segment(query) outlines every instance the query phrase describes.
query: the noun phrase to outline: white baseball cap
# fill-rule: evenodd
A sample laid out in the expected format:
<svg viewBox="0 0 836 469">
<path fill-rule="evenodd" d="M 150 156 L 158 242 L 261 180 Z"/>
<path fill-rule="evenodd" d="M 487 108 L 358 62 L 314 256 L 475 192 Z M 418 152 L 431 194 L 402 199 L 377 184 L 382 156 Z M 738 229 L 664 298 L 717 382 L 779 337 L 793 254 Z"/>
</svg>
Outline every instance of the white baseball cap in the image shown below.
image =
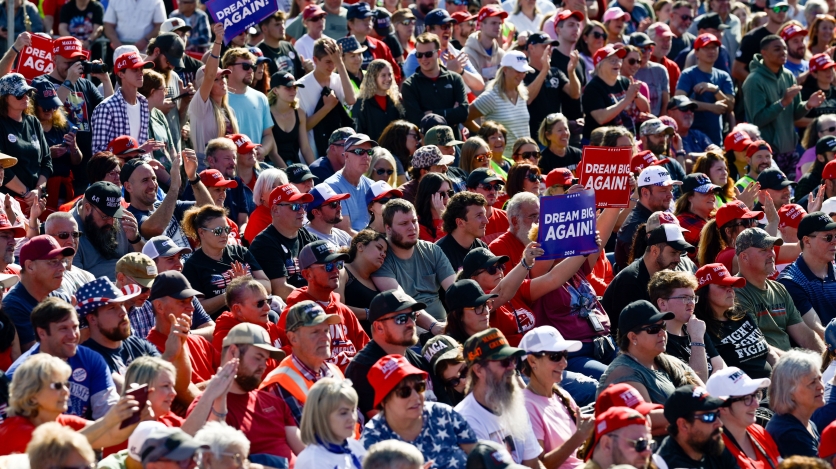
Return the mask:
<svg viewBox="0 0 836 469">
<path fill-rule="evenodd" d="M 709 395 L 723 399 L 727 399 L 731 397 L 745 396 L 753 393 L 759 389 L 768 387 L 771 382 L 769 378 L 755 379 L 750 378 L 745 372 L 736 367 L 727 367 L 721 370 L 716 371 L 712 374 L 706 383 L 706 389 Z"/>
<path fill-rule="evenodd" d="M 822 206 L 820 210 L 822 212 L 829 215 L 832 213 L 836 213 L 836 197 L 831 197 L 823 202 Z"/>
<path fill-rule="evenodd" d="M 683 182 L 674 180 L 671 179 L 670 174 L 664 166 L 650 166 L 644 169 L 643 169 L 638 178 L 638 186 L 641 187 L 654 185 L 659 186 L 683 185 Z"/>
<path fill-rule="evenodd" d="M 192 27 L 186 24 L 184 20 L 180 18 L 175 17 L 167 19 L 161 26 L 160 31 L 162 33 L 172 32 L 180 30 L 191 31 Z"/>
<path fill-rule="evenodd" d="M 518 347 L 527 353 L 550 352 L 560 352 L 564 351 L 573 352 L 580 350 L 582 346 L 582 342 L 574 340 L 565 340 L 559 331 L 555 328 L 551 326 L 541 326 L 528 331 L 523 337 Z"/>
<path fill-rule="evenodd" d="M 510 51 L 505 54 L 501 60 L 500 65 L 502 67 L 510 67 L 519 72 L 534 73 L 536 70 L 528 64 L 528 60 L 524 53 L 520 51 Z"/>
<path fill-rule="evenodd" d="M 128 446 L 129 456 L 137 462 L 141 462 L 141 449 L 145 441 L 154 430 L 167 428 L 163 423 L 156 421 L 142 421 L 137 426 L 128 439 Z"/>
</svg>

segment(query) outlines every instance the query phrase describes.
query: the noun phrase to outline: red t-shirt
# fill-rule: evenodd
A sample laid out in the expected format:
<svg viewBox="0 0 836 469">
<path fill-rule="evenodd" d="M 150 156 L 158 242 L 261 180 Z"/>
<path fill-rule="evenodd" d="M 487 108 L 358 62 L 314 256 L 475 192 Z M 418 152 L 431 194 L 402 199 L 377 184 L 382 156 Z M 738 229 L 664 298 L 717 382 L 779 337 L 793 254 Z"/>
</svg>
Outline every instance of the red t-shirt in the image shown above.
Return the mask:
<svg viewBox="0 0 836 469">
<path fill-rule="evenodd" d="M 504 255 L 510 258 L 508 266 L 515 266 L 520 262 L 525 245 L 517 238 L 515 234 L 506 231 L 489 244 L 489 248 L 492 253 L 497 256 L 501 256 Z"/>
<path fill-rule="evenodd" d="M 32 434 L 36 427 L 27 417 L 19 416 L 13 416 L 4 420 L 0 427 L 0 456 L 18 453 L 25 453 L 27 446 L 32 438 Z M 74 430 L 78 431 L 84 428 L 90 423 L 88 420 L 72 415 L 66 415 L 62 414 L 57 417 L 56 422 L 64 426 L 70 427 Z"/>
<path fill-rule="evenodd" d="M 256 390 L 245 394 L 228 393 L 226 398 L 228 414 L 225 420 L 227 424 L 242 431 L 250 442 L 250 454 L 267 454 L 287 458 L 290 462 L 290 467 L 294 468 L 295 458 L 287 442 L 285 427 L 296 425 L 290 410 L 284 400 L 265 390 Z M 194 400 L 188 410 L 188 415 L 192 412 L 202 395 Z"/>
<path fill-rule="evenodd" d="M 614 277 L 612 266 L 605 254 L 601 252 L 596 263 L 587 279 L 592 286 L 598 296 L 603 296 L 606 289 Z"/>
<path fill-rule="evenodd" d="M 510 226 L 506 211 L 496 208 L 492 208 L 490 217 L 488 217 L 488 225 L 486 226 L 485 235 L 480 239 L 488 245 L 502 234 L 508 231 Z"/>
<path fill-rule="evenodd" d="M 249 216 L 244 234 L 244 238 L 251 244 L 254 238 L 272 223 L 272 217 L 270 214 L 270 210 L 264 205 L 258 205 L 254 211 Z"/>
<path fill-rule="evenodd" d="M 219 363 L 222 360 L 221 353 L 223 347 L 222 342 L 232 328 L 242 322 L 237 319 L 231 311 L 226 311 L 215 320 L 215 327 L 212 344 L 215 351 Z M 257 324 L 268 331 L 272 345 L 278 348 L 281 347 L 280 332 L 278 326 L 268 321 L 267 324 Z M 279 362 L 269 357 L 267 365 L 263 378 L 264 377 L 279 366 Z"/>
<path fill-rule="evenodd" d="M 419 224 L 419 239 L 425 241 L 433 243 L 437 242 L 439 240 L 446 235 L 446 234 L 442 228 L 443 222 L 441 219 L 434 219 L 433 224 L 436 230 L 436 235 L 433 237 L 430 231 L 425 225 Z"/>
<path fill-rule="evenodd" d="M 219 366 L 219 360 L 217 359 L 211 344 L 203 337 L 189 333 L 186 344 L 188 348 L 190 360 L 192 368 L 191 382 L 196 384 L 211 379 Z M 155 345 L 161 354 L 165 353 L 165 344 L 167 337 L 153 328 L 149 333 L 147 337 L 148 341 Z"/>
<path fill-rule="evenodd" d="M 316 302 L 324 309 L 327 314 L 336 314 L 340 316 L 342 323 L 330 326 L 331 342 L 331 358 L 327 361 L 337 365 L 343 373 L 351 360 L 370 340 L 353 312 L 346 306 L 339 301 L 339 296 L 332 291 L 329 305 L 324 305 L 320 302 Z M 291 306 L 304 300 L 317 301 L 307 293 L 308 287 L 303 287 L 293 291 L 287 298 L 287 306 L 280 317 L 278 325 L 280 342 L 284 351 L 290 356 L 292 351 L 286 332 L 287 312 Z"/>
<path fill-rule="evenodd" d="M 723 438 L 726 448 L 736 457 L 741 468 L 765 469 L 770 469 L 779 465 L 780 459 L 780 454 L 776 444 L 772 437 L 768 434 L 764 428 L 757 424 L 751 424 L 747 429 L 747 433 L 752 440 L 757 456 L 757 460 L 753 460 L 748 456 L 724 433 Z M 767 457 L 772 460 L 773 466 L 768 463 Z M 766 456 L 761 452 L 758 446 L 766 452 Z"/>
<path fill-rule="evenodd" d="M 520 342 L 524 334 L 535 327 L 535 318 L 532 307 L 530 305 L 531 299 L 530 292 L 531 280 L 525 279 L 513 298 L 509 302 L 495 310 L 490 321 L 490 326 L 497 328 L 504 334 L 511 346 L 516 347 Z"/>
<path fill-rule="evenodd" d="M 180 428 L 186 420 L 170 411 L 169 412 L 157 418 L 157 422 L 163 423 L 167 427 Z M 128 440 L 118 445 L 108 447 L 103 449 L 103 456 L 105 457 L 128 448 Z"/>
</svg>

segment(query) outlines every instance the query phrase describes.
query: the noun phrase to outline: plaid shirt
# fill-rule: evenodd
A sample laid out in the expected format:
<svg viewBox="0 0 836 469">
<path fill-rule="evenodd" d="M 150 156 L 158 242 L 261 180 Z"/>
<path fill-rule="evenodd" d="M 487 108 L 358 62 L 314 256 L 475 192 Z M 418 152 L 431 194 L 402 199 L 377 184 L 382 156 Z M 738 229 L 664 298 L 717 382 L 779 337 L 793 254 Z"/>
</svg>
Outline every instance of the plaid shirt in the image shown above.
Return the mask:
<svg viewBox="0 0 836 469">
<path fill-rule="evenodd" d="M 92 153 L 95 154 L 105 150 L 110 141 L 122 135 L 131 135 L 130 123 L 127 112 L 127 104 L 120 89 L 111 96 L 103 100 L 95 109 L 92 114 L 91 123 L 93 131 L 92 144 Z M 138 142 L 145 143 L 148 139 L 150 112 L 147 99 L 137 92 L 137 100 L 140 105 L 140 125 Z"/>
<path fill-rule="evenodd" d="M 275 395 L 285 400 L 298 426 L 301 421 L 304 404 L 299 401 L 289 392 L 283 388 L 278 383 L 274 383 L 269 386 L 266 389 Z M 298 369 L 306 379 L 315 383 L 321 379 L 327 377 L 335 377 L 329 368 L 324 362 L 319 371 L 312 370 L 300 361 L 295 355 L 291 355 L 292 360 Z"/>
<path fill-rule="evenodd" d="M 171 18 L 179 18 L 184 20 L 186 24 L 192 28 L 190 32 L 186 49 L 188 51 L 204 52 L 209 49 L 211 35 L 208 15 L 202 10 L 196 9 L 191 17 L 187 18 L 178 10 L 173 11 L 169 16 Z"/>
<path fill-rule="evenodd" d="M 128 314 L 132 331 L 132 335 L 143 338 L 147 337 L 150 331 L 155 325 L 155 320 L 153 307 L 151 301 L 145 301 L 143 305 L 139 307 L 132 307 Z M 207 314 L 195 296 L 192 300 L 192 304 L 195 309 L 192 315 L 192 330 L 200 328 L 211 321 L 211 317 Z"/>
</svg>

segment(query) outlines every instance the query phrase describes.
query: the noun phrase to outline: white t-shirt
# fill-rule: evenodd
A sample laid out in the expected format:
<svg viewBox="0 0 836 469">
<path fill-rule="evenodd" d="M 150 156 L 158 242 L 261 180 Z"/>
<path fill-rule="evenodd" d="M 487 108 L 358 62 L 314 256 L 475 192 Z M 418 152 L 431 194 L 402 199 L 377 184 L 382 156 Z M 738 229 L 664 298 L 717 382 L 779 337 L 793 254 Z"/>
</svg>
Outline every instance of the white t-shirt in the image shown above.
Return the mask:
<svg viewBox="0 0 836 469">
<path fill-rule="evenodd" d="M 103 19 L 105 23 L 115 24 L 117 36 L 122 42 L 133 43 L 142 39 L 152 31 L 155 23 L 161 24 L 166 21 L 167 17 L 163 1 L 159 0 L 110 0 L 105 11 Z"/>
<path fill-rule="evenodd" d="M 305 227 L 309 232 L 313 234 L 318 238 L 322 240 L 328 241 L 338 247 L 350 247 L 352 237 L 346 232 L 336 227 L 332 228 L 330 234 L 323 233 L 313 228 L 310 224 L 306 224 Z"/>
<path fill-rule="evenodd" d="M 297 52 L 305 59 L 312 60 L 313 56 L 313 49 L 315 40 L 307 34 L 305 34 L 295 42 L 294 46 Z"/>
<path fill-rule="evenodd" d="M 298 88 L 297 95 L 301 108 L 309 119 L 315 112 L 316 105 L 319 101 L 323 87 L 316 80 L 312 71 L 301 78 L 298 82 L 306 86 L 303 88 Z M 334 72 L 330 78 L 329 88 L 333 90 L 341 103 L 345 105 L 345 95 L 339 75 Z M 314 155 L 320 154 L 315 146 L 313 130 L 308 130 L 308 136 Z"/>
<path fill-rule="evenodd" d="M 130 135 L 138 141 L 141 127 L 141 106 L 139 101 L 137 100 L 136 104 L 132 105 L 126 101 L 126 109 L 130 127 Z M 144 141 L 139 144 L 145 143 Z"/>
<path fill-rule="evenodd" d="M 512 439 L 501 425 L 496 415 L 490 412 L 477 402 L 471 392 L 454 409 L 465 418 L 480 440 L 491 440 L 506 446 L 515 463 L 519 464 L 526 460 L 536 459 L 543 451 L 534 434 L 529 421 L 528 430 L 524 440 Z M 527 413 L 518 417 L 529 420 Z"/>
<path fill-rule="evenodd" d="M 823 371 L 822 382 L 825 384 L 829 383 L 836 375 L 836 361 L 832 361 L 828 366 L 824 372 Z"/>
<path fill-rule="evenodd" d="M 332 469 L 355 469 L 355 466 L 350 455 L 346 454 L 338 454 L 330 452 L 322 446 L 318 444 L 313 444 L 308 446 L 296 457 L 296 467 L 305 468 L 309 468 L 318 467 Z M 361 462 L 367 451 L 359 441 L 349 438 L 347 443 L 350 450 Z"/>
</svg>

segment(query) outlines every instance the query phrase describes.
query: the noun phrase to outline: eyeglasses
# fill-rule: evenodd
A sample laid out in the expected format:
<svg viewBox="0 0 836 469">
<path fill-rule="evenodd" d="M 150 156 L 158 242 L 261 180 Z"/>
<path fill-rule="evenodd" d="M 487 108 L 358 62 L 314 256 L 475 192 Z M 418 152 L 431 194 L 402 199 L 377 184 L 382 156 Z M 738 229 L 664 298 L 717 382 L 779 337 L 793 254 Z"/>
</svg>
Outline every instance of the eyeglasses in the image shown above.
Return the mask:
<svg viewBox="0 0 836 469">
<path fill-rule="evenodd" d="M 656 442 L 651 439 L 640 438 L 636 440 L 633 440 L 625 438 L 624 440 L 638 453 L 643 453 L 649 449 L 652 453 L 656 448 Z M 610 434 L 611 437 L 616 438 L 620 436 L 616 434 Z"/>
<path fill-rule="evenodd" d="M 499 183 L 492 183 L 494 184 L 486 183 L 481 183 L 478 187 L 483 190 L 488 191 L 498 191 L 502 190 L 503 186 L 503 184 Z"/>
<path fill-rule="evenodd" d="M 512 365 L 516 366 L 517 361 L 517 357 L 516 356 L 512 356 L 501 360 L 489 360 L 489 361 L 498 363 L 504 368 L 508 368 Z"/>
<path fill-rule="evenodd" d="M 693 419 L 701 421 L 705 423 L 712 423 L 716 421 L 719 416 L 719 412 L 715 411 L 715 412 L 706 413 L 702 414 L 694 414 Z"/>
<path fill-rule="evenodd" d="M 218 237 L 230 235 L 228 234 L 231 232 L 231 228 L 228 226 L 220 226 L 222 227 L 218 227 L 211 229 L 201 227 L 200 229 L 207 231 Z"/>
<path fill-rule="evenodd" d="M 465 307 L 463 311 L 471 311 L 477 315 L 481 316 L 482 315 L 489 313 L 492 308 L 493 310 L 493 300 L 488 299 L 484 304 L 478 306 L 472 307 Z"/>
<path fill-rule="evenodd" d="M 364 156 L 362 155 L 372 156 L 374 152 L 374 149 L 368 149 L 356 148 L 351 150 L 347 150 L 348 153 L 352 153 L 358 156 Z"/>
<path fill-rule="evenodd" d="M 547 356 L 551 362 L 559 362 L 564 359 L 568 360 L 568 356 L 569 352 L 567 351 L 563 351 L 559 352 L 539 352 L 530 354 L 537 358 L 541 358 Z"/>
<path fill-rule="evenodd" d="M 454 388 L 458 386 L 464 380 L 465 380 L 468 372 L 468 368 L 465 364 L 457 376 L 448 380 L 444 383 L 449 387 Z"/>
<path fill-rule="evenodd" d="M 479 270 L 474 273 L 473 276 L 479 275 L 481 273 L 485 272 L 491 275 L 495 275 L 498 271 L 505 272 L 505 267 L 504 262 L 500 264 L 493 265 L 483 269 Z"/>
<path fill-rule="evenodd" d="M 825 128 L 821 129 L 821 131 L 826 132 L 836 132 L 836 126 L 831 126 L 833 127 Z"/>
<path fill-rule="evenodd" d="M 377 175 L 381 176 L 385 174 L 385 175 L 390 176 L 394 173 L 394 170 L 390 169 L 377 168 L 375 171 Z"/>
<path fill-rule="evenodd" d="M 829 235 L 809 236 L 811 238 L 818 238 L 823 240 L 827 243 L 831 243 L 836 235 L 832 234 L 827 234 Z"/>
<path fill-rule="evenodd" d="M 307 203 L 293 203 L 289 204 L 277 204 L 280 206 L 288 206 L 293 212 L 297 212 L 301 210 L 306 210 L 308 205 Z"/>
<path fill-rule="evenodd" d="M 656 335 L 663 331 L 666 331 L 666 323 L 659 324 L 655 324 L 639 328 L 639 331 L 644 331 L 651 335 Z"/>
<path fill-rule="evenodd" d="M 256 69 L 256 65 L 249 63 L 245 62 L 243 63 L 236 63 L 231 65 L 234 66 L 241 66 L 244 71 L 248 71 Z"/>
<path fill-rule="evenodd" d="M 474 156 L 474 158 L 477 162 L 482 163 L 483 163 L 489 159 L 491 157 L 486 153 L 482 154 L 481 154 Z"/>
<path fill-rule="evenodd" d="M 104 221 L 108 221 L 108 220 L 112 222 L 115 218 L 114 216 L 110 216 L 106 215 L 103 211 L 94 205 L 92 205 L 95 209 L 95 210 L 99 212 L 100 216 L 102 217 Z"/>
<path fill-rule="evenodd" d="M 776 6 L 770 9 L 775 13 L 778 14 L 780 13 L 784 13 L 788 12 L 790 6 L 786 5 L 782 5 L 784 6 Z"/>
<path fill-rule="evenodd" d="M 441 195 L 441 197 L 451 198 L 452 197 L 455 195 L 455 191 L 451 190 L 447 190 L 449 191 L 438 191 L 437 193 Z"/>
<path fill-rule="evenodd" d="M 410 26 L 414 24 L 415 22 L 415 20 L 411 19 L 406 19 L 408 20 L 404 20 L 399 23 L 405 26 Z"/>
<path fill-rule="evenodd" d="M 427 384 L 425 380 L 423 380 L 416 382 L 412 385 L 403 385 L 398 387 L 393 391 L 395 396 L 402 399 L 405 399 L 410 397 L 414 391 L 419 394 L 425 392 Z"/>
<path fill-rule="evenodd" d="M 116 169 L 107 173 L 108 176 L 119 178 L 120 174 L 121 174 L 121 170 Z M 834 130 L 836 130 L 836 127 L 834 127 Z"/>
<path fill-rule="evenodd" d="M 742 219 L 738 222 L 733 225 L 734 226 L 738 226 L 747 228 L 755 226 L 758 222 L 753 218 L 751 219 Z"/>
<path fill-rule="evenodd" d="M 592 36 L 596 39 L 607 39 L 608 35 L 605 33 L 594 31 L 593 33 L 592 31 Z"/>
<path fill-rule="evenodd" d="M 60 232 L 55 235 L 58 239 L 64 240 L 68 239 L 71 235 L 74 239 L 78 239 L 82 234 L 82 233 L 78 231 L 75 231 L 71 232 Z"/>
<path fill-rule="evenodd" d="M 535 173 L 528 172 L 526 176 L 526 179 L 531 182 L 538 182 L 542 181 L 542 180 L 541 176 Z"/>
<path fill-rule="evenodd" d="M 243 468 L 247 457 L 239 453 L 221 452 L 220 455 L 226 457 L 232 458 L 235 467 L 239 468 Z"/>
<path fill-rule="evenodd" d="M 395 324 L 399 326 L 405 324 L 410 320 L 414 322 L 417 317 L 417 313 L 413 311 L 411 312 L 403 313 L 387 318 L 378 319 L 381 321 L 389 320 L 393 320 Z"/>
<path fill-rule="evenodd" d="M 375 203 L 379 203 L 382 205 L 384 205 L 389 202 L 392 198 L 393 197 L 385 197 L 375 201 Z"/>
<path fill-rule="evenodd" d="M 524 159 L 534 160 L 535 161 L 539 160 L 539 159 L 541 155 L 539 151 L 529 151 L 527 152 L 523 152 L 515 154 L 520 156 Z"/>
<path fill-rule="evenodd" d="M 639 48 L 641 50 L 645 52 L 649 52 L 653 51 L 655 46 L 653 45 L 647 45 Z"/>
<path fill-rule="evenodd" d="M 69 389 L 70 382 L 66 381 L 64 382 L 54 382 L 49 384 L 49 388 L 53 390 L 59 391 L 65 389 Z"/>
<path fill-rule="evenodd" d="M 634 66 L 639 63 L 639 60 L 634 58 L 630 58 L 625 61 L 631 66 Z"/>
<path fill-rule="evenodd" d="M 470 28 L 475 27 L 476 22 L 475 20 L 471 20 L 464 23 L 465 24 L 467 24 Z"/>
<path fill-rule="evenodd" d="M 409 137 L 411 137 L 419 141 L 420 137 L 417 133 L 411 132 L 410 132 L 406 135 Z"/>
<path fill-rule="evenodd" d="M 726 399 L 725 404 L 727 407 L 736 402 L 743 402 L 745 406 L 750 406 L 754 402 L 759 402 L 763 397 L 763 392 L 759 390 L 754 393 L 745 396 L 733 397 Z"/>
<path fill-rule="evenodd" d="M 256 309 L 257 308 L 261 309 L 262 308 L 266 305 L 268 300 L 266 299 L 261 299 L 255 302 Z"/>
<path fill-rule="evenodd" d="M 675 297 L 670 297 L 666 299 L 668 300 L 677 299 L 681 300 L 684 304 L 694 304 L 698 303 L 699 299 L 699 297 L 695 296 L 679 296 Z"/>
<path fill-rule="evenodd" d="M 321 204 L 320 208 L 324 207 L 328 207 L 332 209 L 336 209 L 339 205 L 340 207 L 340 203 L 339 201 L 336 201 L 325 204 Z"/>
<path fill-rule="evenodd" d="M 340 260 L 341 261 L 328 262 L 324 264 L 313 264 L 315 265 L 324 267 L 325 271 L 329 273 L 334 271 L 334 269 L 338 270 L 338 271 L 343 269 L 344 265 L 344 261 Z"/>
<path fill-rule="evenodd" d="M 415 55 L 417 59 L 428 58 L 430 58 L 434 56 L 436 51 L 434 49 L 433 51 L 423 52 L 415 52 Z"/>
</svg>

